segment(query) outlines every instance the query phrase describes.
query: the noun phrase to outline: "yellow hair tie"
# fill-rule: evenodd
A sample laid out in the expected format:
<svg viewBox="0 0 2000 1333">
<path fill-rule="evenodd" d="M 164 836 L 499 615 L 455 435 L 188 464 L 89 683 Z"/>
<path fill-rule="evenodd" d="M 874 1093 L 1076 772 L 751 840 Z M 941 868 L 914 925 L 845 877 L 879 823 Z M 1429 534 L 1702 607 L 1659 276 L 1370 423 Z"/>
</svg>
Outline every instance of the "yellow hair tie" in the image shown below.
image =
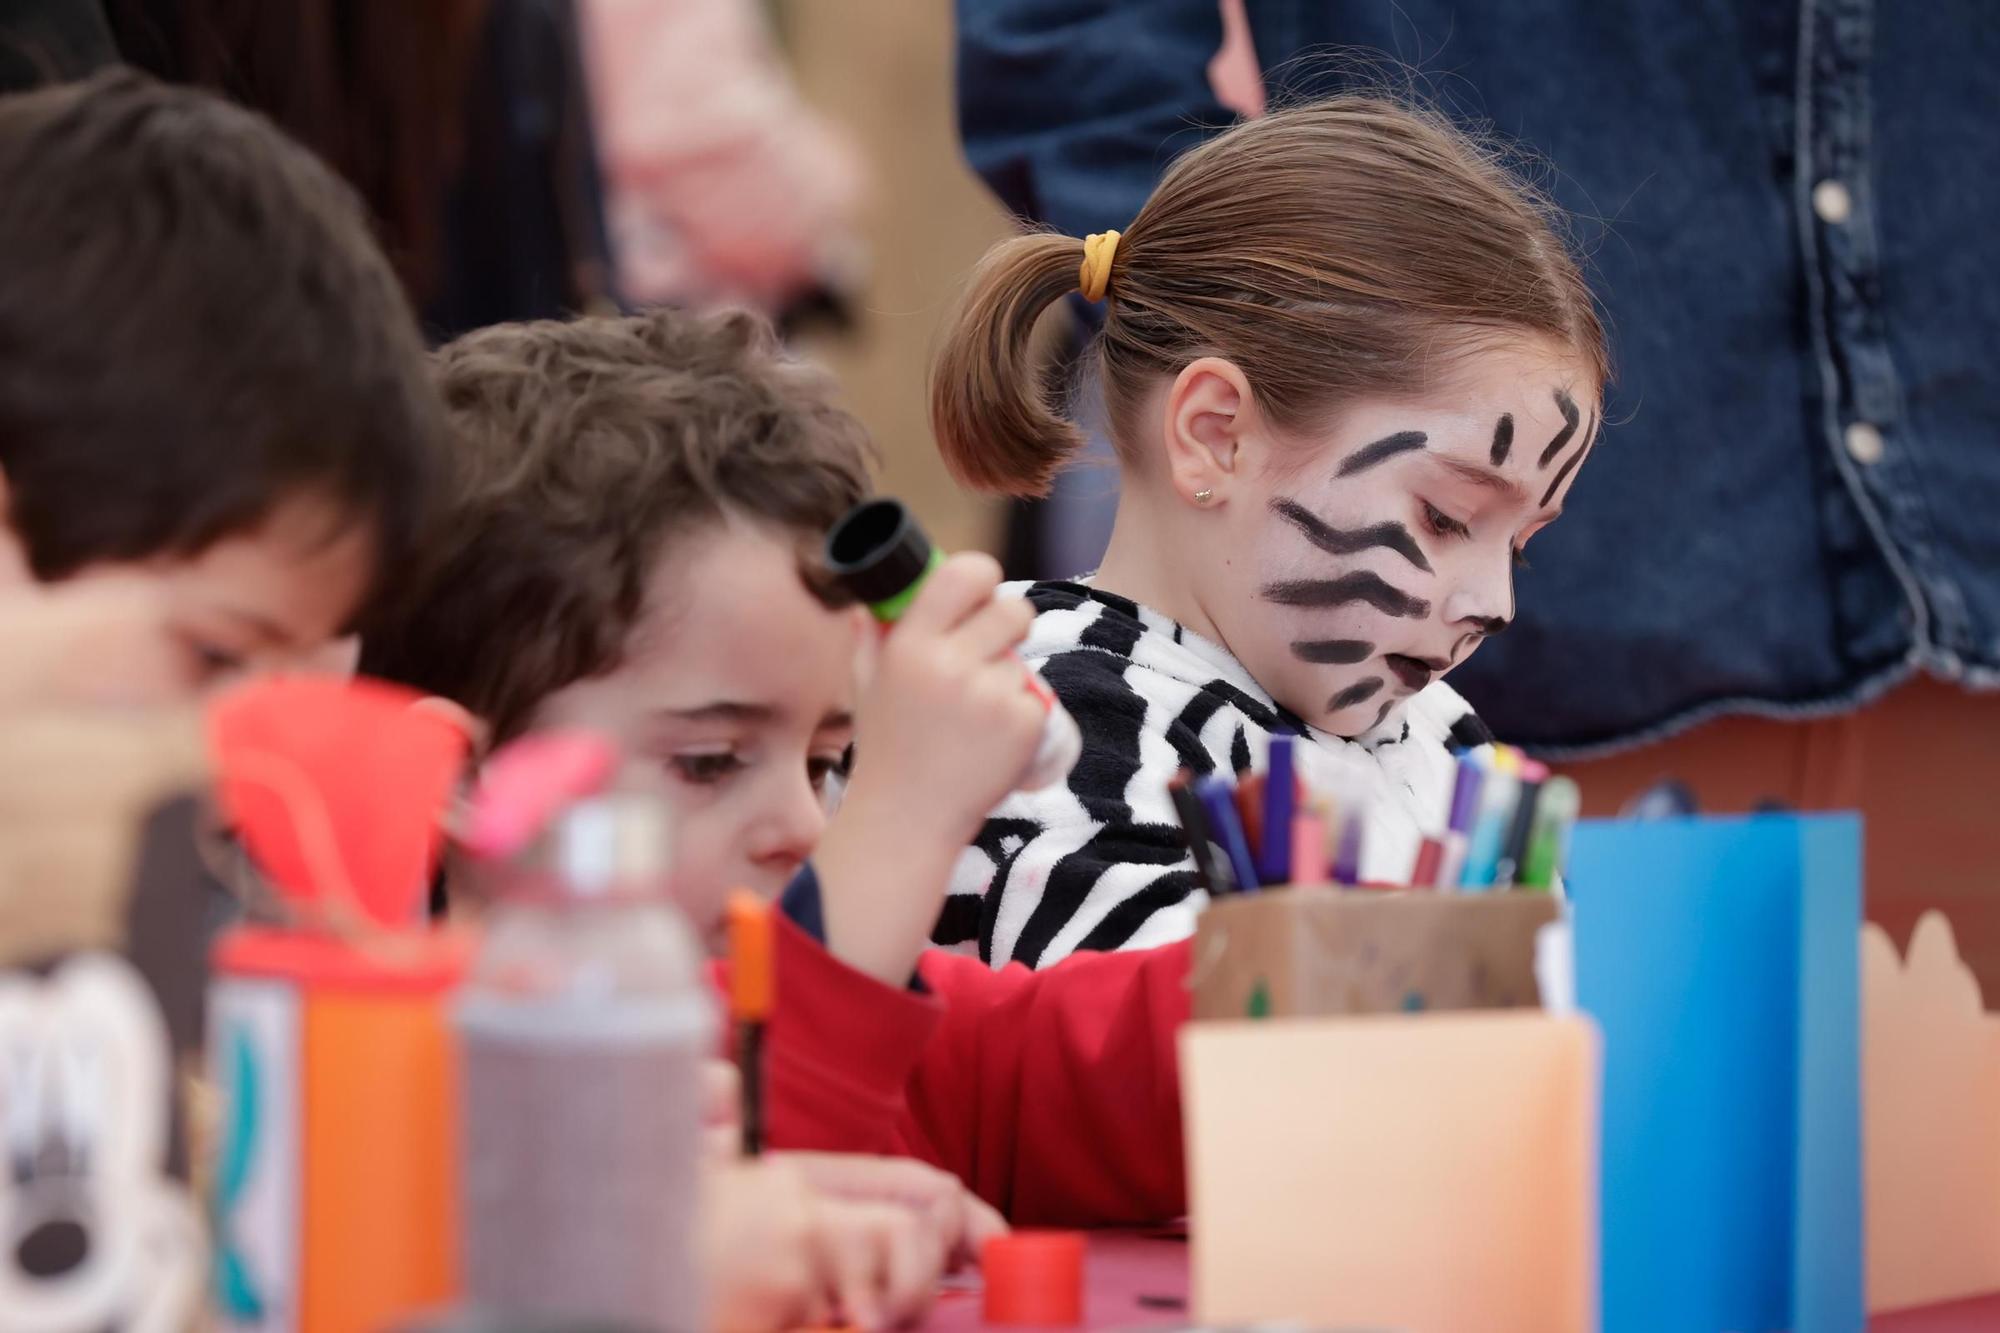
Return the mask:
<svg viewBox="0 0 2000 1333">
<path fill-rule="evenodd" d="M 1108 230 L 1087 236 L 1084 242 L 1085 256 L 1080 268 L 1079 289 L 1086 300 L 1096 302 L 1106 298 L 1113 260 L 1121 234 L 1118 230 Z"/>
</svg>

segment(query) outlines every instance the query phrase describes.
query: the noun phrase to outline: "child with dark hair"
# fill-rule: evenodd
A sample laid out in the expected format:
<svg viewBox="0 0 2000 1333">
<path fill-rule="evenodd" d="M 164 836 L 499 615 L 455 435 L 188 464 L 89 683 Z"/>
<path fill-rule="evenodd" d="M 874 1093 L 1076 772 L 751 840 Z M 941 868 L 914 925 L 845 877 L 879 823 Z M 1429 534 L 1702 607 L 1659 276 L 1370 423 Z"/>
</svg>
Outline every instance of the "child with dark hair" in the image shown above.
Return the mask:
<svg viewBox="0 0 2000 1333">
<path fill-rule="evenodd" d="M 414 320 L 353 196 L 325 167 L 259 117 L 201 93 L 167 88 L 125 71 L 0 101 L 0 586 L 19 596 L 54 581 L 120 579 L 135 590 L 137 662 L 165 689 L 190 689 L 243 666 L 291 660 L 350 630 L 408 559 L 432 491 L 441 424 Z"/>
</svg>

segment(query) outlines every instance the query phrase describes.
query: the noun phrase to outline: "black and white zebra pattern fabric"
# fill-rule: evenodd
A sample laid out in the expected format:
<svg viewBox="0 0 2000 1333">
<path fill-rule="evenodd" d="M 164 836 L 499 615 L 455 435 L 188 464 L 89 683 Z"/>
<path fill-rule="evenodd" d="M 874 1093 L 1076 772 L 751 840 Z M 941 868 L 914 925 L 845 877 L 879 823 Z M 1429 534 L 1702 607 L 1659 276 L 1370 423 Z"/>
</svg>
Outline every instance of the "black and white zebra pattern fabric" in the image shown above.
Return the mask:
<svg viewBox="0 0 2000 1333">
<path fill-rule="evenodd" d="M 1368 734 L 1349 740 L 1308 731 L 1296 716 L 1277 706 L 1228 652 L 1145 607 L 1080 583 L 1010 584 L 1005 592 L 1026 596 L 1039 612 L 1022 651 L 1077 721 L 1083 755 L 1066 784 L 1014 795 L 995 810 L 958 863 L 934 939 L 939 945 L 971 947 L 996 968 L 1012 960 L 1044 968 L 1076 952 L 1151 947 L 1187 937 L 1207 896 L 1198 888 L 1166 788 L 1177 771 L 1239 774 L 1262 767 L 1271 734 L 1301 735 L 1296 758 L 1302 777 L 1329 790 L 1366 793 L 1372 802 L 1361 874 L 1369 880 L 1406 879 L 1422 836 L 1441 827 L 1455 772 L 1455 752 L 1491 742 L 1491 736 L 1460 695 L 1435 682 L 1394 710 Z"/>
</svg>

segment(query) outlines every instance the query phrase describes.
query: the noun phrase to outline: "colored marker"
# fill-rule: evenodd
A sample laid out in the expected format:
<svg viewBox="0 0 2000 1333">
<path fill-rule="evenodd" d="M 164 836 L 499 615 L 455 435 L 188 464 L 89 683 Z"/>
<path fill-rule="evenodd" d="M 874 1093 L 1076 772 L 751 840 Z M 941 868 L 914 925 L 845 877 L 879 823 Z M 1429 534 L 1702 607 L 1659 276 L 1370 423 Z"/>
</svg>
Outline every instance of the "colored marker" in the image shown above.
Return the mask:
<svg viewBox="0 0 2000 1333">
<path fill-rule="evenodd" d="M 1239 824 L 1244 833 L 1246 844 L 1251 848 L 1254 861 L 1262 844 L 1262 825 L 1264 805 L 1264 778 L 1248 772 L 1239 774 L 1233 793 L 1233 801 L 1237 812 Z"/>
<path fill-rule="evenodd" d="M 1556 775 L 1544 783 L 1537 806 L 1527 850 L 1519 880 L 1524 889 L 1543 891 L 1551 889 L 1566 860 L 1569 842 L 1580 808 L 1580 794 L 1575 781 Z"/>
<path fill-rule="evenodd" d="M 1438 837 L 1425 836 L 1420 844 L 1410 881 L 1413 888 L 1435 888 L 1443 857 L 1443 843 Z"/>
<path fill-rule="evenodd" d="M 1343 811 L 1342 823 L 1333 866 L 1333 878 L 1339 885 L 1352 886 L 1360 883 L 1360 868 L 1365 848 L 1365 807 L 1357 802 L 1348 805 Z"/>
<path fill-rule="evenodd" d="M 1293 842 L 1291 866 L 1291 882 L 1300 885 L 1315 885 L 1327 883 L 1328 877 L 1327 831 L 1325 819 L 1319 814 L 1308 811 L 1296 814 L 1293 823 Z"/>
<path fill-rule="evenodd" d="M 1214 897 L 1234 891 L 1238 886 L 1227 862 L 1220 854 L 1201 803 L 1194 793 L 1191 776 L 1184 771 L 1169 784 L 1169 793 L 1181 823 L 1185 840 L 1192 856 L 1197 883 Z"/>
<path fill-rule="evenodd" d="M 1223 779 L 1211 775 L 1195 780 L 1194 791 L 1206 815 L 1212 840 L 1222 851 L 1239 888 L 1243 891 L 1255 891 L 1259 883 L 1235 804 L 1232 787 Z"/>
<path fill-rule="evenodd" d="M 876 621 L 886 628 L 895 624 L 916 600 L 925 581 L 945 560 L 901 502 L 883 497 L 862 502 L 844 516 L 827 536 L 824 551 L 825 567 L 837 583 L 868 609 Z M 1042 702 L 1047 714 L 1040 743 L 1018 783 L 1023 790 L 1039 790 L 1065 780 L 1081 753 L 1081 734 L 1044 680 L 1025 668 L 1024 686 Z"/>
<path fill-rule="evenodd" d="M 1293 881 L 1294 816 L 1297 794 L 1292 736 L 1274 734 L 1270 739 L 1267 767 L 1262 792 L 1259 869 L 1264 885 L 1280 885 Z"/>
<path fill-rule="evenodd" d="M 1459 887 L 1467 856 L 1469 838 L 1479 806 L 1480 793 L 1486 779 L 1486 768 L 1470 754 L 1459 756 L 1444 841 L 1444 852 L 1437 882 L 1447 890 Z"/>
<path fill-rule="evenodd" d="M 1495 873 L 1495 884 L 1509 887 L 1516 882 L 1517 872 L 1525 857 L 1537 800 L 1543 784 L 1550 774 L 1547 766 L 1533 760 L 1525 760 L 1521 766 L 1519 791 Z"/>
<path fill-rule="evenodd" d="M 1493 886 L 1517 799 L 1520 784 L 1518 777 L 1496 764 L 1494 770 L 1486 775 L 1480 795 L 1478 811 L 1469 840 L 1460 886 L 1468 891 L 1483 891 Z"/>
<path fill-rule="evenodd" d="M 760 1156 L 763 1144 L 764 1112 L 764 1033 L 775 1003 L 774 946 L 770 905 L 746 889 L 730 893 L 725 911 L 730 968 L 729 1005 L 738 1038 L 737 1057 L 742 1097 L 741 1116 L 742 1153 L 746 1157 Z"/>
</svg>

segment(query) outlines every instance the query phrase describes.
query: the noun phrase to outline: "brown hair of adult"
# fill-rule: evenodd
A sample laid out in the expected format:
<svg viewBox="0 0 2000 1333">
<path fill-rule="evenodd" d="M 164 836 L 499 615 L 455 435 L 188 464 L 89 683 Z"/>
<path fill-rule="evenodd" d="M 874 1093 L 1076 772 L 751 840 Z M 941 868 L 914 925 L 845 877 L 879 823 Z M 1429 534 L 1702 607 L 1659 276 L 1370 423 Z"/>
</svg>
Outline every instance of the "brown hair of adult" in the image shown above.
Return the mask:
<svg viewBox="0 0 2000 1333">
<path fill-rule="evenodd" d="M 398 623 L 364 640 L 362 669 L 454 700 L 487 722 L 497 743 L 519 732 L 548 694 L 619 666 L 663 558 L 728 517 L 763 524 L 795 539 L 808 586 L 821 587 L 815 558 L 827 530 L 867 492 L 872 451 L 861 423 L 837 405 L 830 378 L 781 351 L 767 323 L 750 313 L 700 315 L 664 310 L 649 314 L 503 325 L 464 336 L 436 353 L 435 370 L 458 441 L 452 504 Z"/>
<path fill-rule="evenodd" d="M 388 3 L 335 0 L 107 0 L 105 7 L 124 60 L 170 81 L 197 84 L 258 110 L 311 149 L 356 187 L 381 225 L 384 249 L 419 303 L 436 294 L 443 265 L 440 234 L 446 186 L 461 165 L 469 85 L 489 6 L 488 0 L 410 0 Z"/>
<path fill-rule="evenodd" d="M 1603 331 L 1578 265 L 1562 242 L 1557 210 L 1488 151 L 1438 117 L 1375 96 L 1349 95 L 1287 109 L 1233 128 L 1178 159 L 1117 243 L 1096 355 L 1113 439 L 1126 466 L 1144 465 L 1135 413 L 1149 387 L 1204 355 L 1226 358 L 1242 369 L 1261 407 L 1283 429 L 1303 433 L 1345 400 L 1418 391 L 1484 335 L 1537 334 L 1573 351 L 1602 383 L 1609 371 Z M 1083 440 L 1039 376 L 1030 347 L 1035 321 L 1053 302 L 1078 289 L 1085 243 L 1069 236 L 1034 232 L 996 245 L 978 269 L 935 358 L 930 393 L 932 424 L 944 458 L 959 479 L 984 491 L 1040 495 Z"/>
<path fill-rule="evenodd" d="M 59 579 L 94 563 L 195 556 L 221 538 L 250 531 L 290 497 L 319 496 L 376 537 L 376 574 L 399 567 L 416 537 L 433 484 L 442 423 L 414 317 L 349 187 L 262 118 L 213 96 L 113 70 L 81 83 L 0 99 L 0 475 L 6 480 L 6 517 L 38 579 Z"/>
</svg>

